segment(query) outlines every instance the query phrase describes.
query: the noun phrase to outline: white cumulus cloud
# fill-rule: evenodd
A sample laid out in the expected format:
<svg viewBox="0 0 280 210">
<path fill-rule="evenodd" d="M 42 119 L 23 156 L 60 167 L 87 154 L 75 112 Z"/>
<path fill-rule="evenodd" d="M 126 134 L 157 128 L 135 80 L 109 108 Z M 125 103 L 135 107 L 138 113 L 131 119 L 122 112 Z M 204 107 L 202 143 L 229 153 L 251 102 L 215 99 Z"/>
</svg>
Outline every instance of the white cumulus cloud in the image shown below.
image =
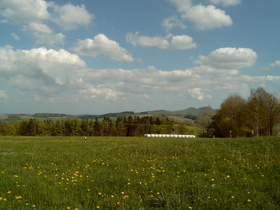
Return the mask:
<svg viewBox="0 0 280 210">
<path fill-rule="evenodd" d="M 257 53 L 251 49 L 247 48 L 220 48 L 213 51 L 207 56 L 203 56 L 201 55 L 198 60 L 195 61 L 196 64 L 199 64 L 211 66 L 217 68 L 234 69 L 238 69 L 252 66 L 254 65 L 257 58 Z"/>
<path fill-rule="evenodd" d="M 186 35 L 177 35 L 179 36 L 170 35 L 163 37 L 159 36 L 151 37 L 140 35 L 139 36 L 139 32 L 135 32 L 137 33 L 128 33 L 126 36 L 126 41 L 130 43 L 135 46 L 153 47 L 157 47 L 161 49 L 179 49 L 183 50 L 187 49 L 196 48 L 196 45 L 191 37 Z"/>
<path fill-rule="evenodd" d="M 21 1 L 17 0 L 0 0 L 0 15 L 6 19 L 5 23 L 11 21 L 20 24 L 42 23 L 46 25 L 51 22 L 56 24 L 65 30 L 73 30 L 77 29 L 81 26 L 86 26 L 92 23 L 93 18 L 94 20 L 94 15 L 87 11 L 84 5 L 74 5 L 69 3 L 62 5 L 58 5 L 55 1 L 48 2 L 44 0 L 25 0 Z"/>
<path fill-rule="evenodd" d="M 41 21 L 49 19 L 50 15 L 47 9 L 48 9 L 48 5 L 46 1 L 42 0 L 26 0 L 22 1 L 16 0 L 0 0 L 0 11 L 1 15 L 9 20 L 11 20 L 16 23 L 27 23 L 32 22 Z"/>
<path fill-rule="evenodd" d="M 84 25 L 89 25 L 91 22 L 94 16 L 87 11 L 84 5 L 77 5 L 77 6 L 70 4 L 66 4 L 61 6 L 54 3 L 55 2 L 49 2 L 49 7 L 53 9 L 52 17 L 51 20 L 57 24 L 62 28 L 65 30 L 74 30 L 78 28 L 79 26 Z"/>
<path fill-rule="evenodd" d="M 196 48 L 196 44 L 194 43 L 192 38 L 189 36 L 185 35 L 181 35 L 179 36 L 173 36 L 170 43 L 171 44 L 171 48 L 178 49 L 187 49 Z"/>
<path fill-rule="evenodd" d="M 167 0 L 172 3 L 176 6 L 177 10 L 181 17 L 174 16 L 174 15 L 163 20 L 162 24 L 166 29 L 168 31 L 175 27 L 179 27 L 179 28 L 183 29 L 187 27 L 186 22 L 194 24 L 195 28 L 202 30 L 208 30 L 232 25 L 233 21 L 229 15 L 227 15 L 225 11 L 217 8 L 213 5 L 204 5 L 200 4 L 196 5 L 193 5 L 191 0 Z M 237 0 L 213 0 L 217 4 L 222 4 L 228 6 L 232 5 Z"/>
<path fill-rule="evenodd" d="M 79 40 L 72 48 L 73 51 L 80 55 L 92 56 L 94 57 L 98 55 L 108 55 L 112 61 L 121 61 L 130 62 L 134 61 L 133 57 L 128 53 L 126 49 L 120 47 L 119 43 L 113 40 L 110 40 L 106 35 L 102 34 L 98 34 L 92 39 Z"/>
<path fill-rule="evenodd" d="M 126 41 L 130 43 L 135 46 L 140 46 L 153 47 L 157 47 L 161 49 L 165 49 L 169 47 L 170 44 L 169 43 L 166 39 L 166 38 L 158 36 L 156 37 L 151 37 L 139 35 L 139 32 L 135 32 L 137 33 L 128 33 L 126 36 Z"/>
<path fill-rule="evenodd" d="M 233 22 L 229 16 L 225 14 L 225 11 L 216 8 L 215 6 L 211 5 L 206 6 L 200 5 L 195 5 L 197 6 L 192 6 L 188 11 L 188 12 L 182 15 L 183 18 L 188 20 L 194 23 L 195 27 L 201 30 L 205 30 L 209 29 L 220 28 L 226 26 L 232 25 Z"/>
<path fill-rule="evenodd" d="M 85 62 L 76 55 L 64 50 L 55 50 L 43 48 L 36 48 L 29 50 L 15 50 L 11 47 L 7 46 L 8 47 L 0 47 L 0 73 L 3 77 L 1 79 L 8 81 L 10 85 L 16 88 L 20 89 L 24 89 L 36 91 L 40 91 L 46 93 L 57 93 L 57 88 L 65 86 L 66 87 L 73 83 L 77 80 L 77 75 L 76 71 L 80 70 L 86 66 Z"/>
</svg>

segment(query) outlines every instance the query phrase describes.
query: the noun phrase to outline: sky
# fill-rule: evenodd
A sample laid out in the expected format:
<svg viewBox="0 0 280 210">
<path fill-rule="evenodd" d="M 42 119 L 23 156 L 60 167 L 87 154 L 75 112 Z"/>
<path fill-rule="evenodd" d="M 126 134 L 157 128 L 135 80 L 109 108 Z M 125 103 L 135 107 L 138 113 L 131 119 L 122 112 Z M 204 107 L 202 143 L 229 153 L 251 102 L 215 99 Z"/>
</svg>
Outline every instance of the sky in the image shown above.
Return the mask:
<svg viewBox="0 0 280 210">
<path fill-rule="evenodd" d="M 262 87 L 268 92 L 280 97 L 280 0 L 111 0 L 59 0 L 55 1 L 41 0 L 0 0 L 0 114 L 32 113 L 98 114 L 113 112 L 131 111 L 138 112 L 156 110 L 167 110 L 172 111 L 195 107 L 210 106 L 217 109 L 229 95 L 237 94 L 246 99 L 250 94 L 250 90 Z"/>
</svg>

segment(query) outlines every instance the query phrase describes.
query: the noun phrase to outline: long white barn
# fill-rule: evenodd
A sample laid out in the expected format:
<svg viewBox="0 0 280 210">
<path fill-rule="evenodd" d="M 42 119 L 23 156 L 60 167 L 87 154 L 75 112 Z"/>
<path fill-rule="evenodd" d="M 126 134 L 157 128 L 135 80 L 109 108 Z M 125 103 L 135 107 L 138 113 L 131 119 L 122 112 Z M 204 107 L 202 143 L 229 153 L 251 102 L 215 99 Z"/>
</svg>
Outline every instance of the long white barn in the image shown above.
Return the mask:
<svg viewBox="0 0 280 210">
<path fill-rule="evenodd" d="M 161 137 L 176 138 L 194 138 L 197 136 L 193 135 L 186 135 L 170 134 L 144 134 L 145 137 Z"/>
</svg>

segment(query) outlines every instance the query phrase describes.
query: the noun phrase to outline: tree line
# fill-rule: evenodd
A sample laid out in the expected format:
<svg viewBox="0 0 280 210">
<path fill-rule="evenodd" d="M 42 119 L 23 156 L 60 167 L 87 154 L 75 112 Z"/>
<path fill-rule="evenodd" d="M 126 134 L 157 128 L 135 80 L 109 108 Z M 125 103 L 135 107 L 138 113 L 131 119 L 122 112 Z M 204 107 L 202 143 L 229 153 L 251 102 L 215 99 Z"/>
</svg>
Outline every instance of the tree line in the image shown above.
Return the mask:
<svg viewBox="0 0 280 210">
<path fill-rule="evenodd" d="M 278 123 L 280 123 L 280 103 L 278 98 L 274 95 L 265 91 L 261 86 L 260 88 L 251 90 L 250 95 L 247 100 L 236 94 L 235 95 L 231 95 L 222 103 L 220 108 L 216 114 L 212 116 L 211 120 L 207 127 L 207 136 L 226 137 L 234 137 L 245 136 L 249 137 L 254 136 L 270 136 L 275 134 L 278 132 L 275 128 Z"/>
<path fill-rule="evenodd" d="M 171 133 L 173 129 L 174 122 L 168 118 L 148 116 L 141 117 L 137 116 L 133 117 L 131 116 L 125 117 L 119 117 L 113 121 L 109 117 L 105 117 L 102 119 L 93 119 L 85 118 L 81 120 L 77 118 L 60 119 L 54 120 L 49 119 L 45 120 L 31 119 L 23 120 L 19 122 L 9 123 L 11 124 L 4 123 L 0 123 L 0 135 L 11 135 L 34 136 L 142 136 L 146 133 Z"/>
<path fill-rule="evenodd" d="M 108 117 L 92 119 L 86 118 L 82 119 L 74 118 L 61 119 L 53 120 L 49 119 L 45 120 L 31 119 L 24 120 L 8 124 L 0 122 L 0 135 L 13 135 L 34 136 L 38 135 L 61 136 L 142 136 L 147 133 L 162 134 L 176 133 L 179 134 L 193 134 L 200 129 L 206 130 L 200 135 L 206 137 L 242 137 L 265 136 L 275 135 L 277 132 L 276 125 L 280 123 L 280 103 L 278 98 L 274 95 L 267 92 L 262 88 L 251 90 L 249 98 L 245 99 L 236 94 L 228 96 L 223 102 L 219 110 L 213 115 L 211 106 L 205 109 L 197 116 L 189 114 L 184 117 L 193 120 L 191 126 L 185 123 L 174 122 L 173 120 L 167 117 L 161 117 L 147 116 L 139 117 L 140 116 L 117 117 L 115 121 Z"/>
</svg>

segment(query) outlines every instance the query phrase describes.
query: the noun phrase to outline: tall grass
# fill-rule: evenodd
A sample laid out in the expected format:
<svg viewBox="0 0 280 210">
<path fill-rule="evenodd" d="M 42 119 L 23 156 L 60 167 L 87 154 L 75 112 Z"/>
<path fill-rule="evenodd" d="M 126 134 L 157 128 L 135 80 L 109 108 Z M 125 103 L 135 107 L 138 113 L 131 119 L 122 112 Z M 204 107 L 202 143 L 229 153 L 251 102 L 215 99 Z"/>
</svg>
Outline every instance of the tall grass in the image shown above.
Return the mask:
<svg viewBox="0 0 280 210">
<path fill-rule="evenodd" d="M 91 137 L 85 143 L 83 138 L 75 137 L 0 137 L 0 209 L 120 209 L 275 209 L 279 209 L 280 197 L 280 164 L 279 150 L 280 139 L 276 137 L 272 138 L 206 139 L 153 138 L 131 137 Z"/>
</svg>

